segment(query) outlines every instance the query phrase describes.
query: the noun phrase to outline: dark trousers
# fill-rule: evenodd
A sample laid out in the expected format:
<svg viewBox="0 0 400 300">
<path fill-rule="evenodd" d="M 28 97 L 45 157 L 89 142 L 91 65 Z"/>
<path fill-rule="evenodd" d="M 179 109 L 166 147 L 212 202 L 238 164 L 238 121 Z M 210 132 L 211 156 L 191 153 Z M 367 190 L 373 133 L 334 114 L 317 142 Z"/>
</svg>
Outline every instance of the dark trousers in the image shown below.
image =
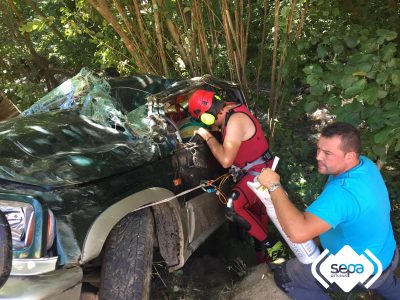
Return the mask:
<svg viewBox="0 0 400 300">
<path fill-rule="evenodd" d="M 328 291 L 338 291 L 339 287 L 335 287 L 331 290 L 331 287 L 327 290 L 318 283 L 312 274 L 311 269 L 311 264 L 306 265 L 301 263 L 296 259 L 291 259 L 277 269 L 275 270 L 274 277 L 276 283 L 290 298 L 298 300 L 320 300 L 331 299 L 327 293 Z M 373 283 L 369 290 L 371 290 L 381 297 L 386 300 L 400 300 L 400 282 L 398 277 L 392 272 L 396 269 L 399 260 L 398 249 L 396 249 L 395 254 L 390 266 L 384 271 L 377 281 Z M 356 286 L 353 290 L 367 292 L 368 290 L 360 286 Z"/>
</svg>

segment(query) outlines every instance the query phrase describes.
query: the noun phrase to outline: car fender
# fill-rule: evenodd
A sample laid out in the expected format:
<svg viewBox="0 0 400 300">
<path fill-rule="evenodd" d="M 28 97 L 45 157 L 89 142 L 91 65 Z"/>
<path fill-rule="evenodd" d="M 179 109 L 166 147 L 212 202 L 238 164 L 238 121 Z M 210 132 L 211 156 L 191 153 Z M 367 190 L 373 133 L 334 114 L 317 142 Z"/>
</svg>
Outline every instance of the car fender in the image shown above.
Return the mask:
<svg viewBox="0 0 400 300">
<path fill-rule="evenodd" d="M 165 188 L 153 187 L 141 191 L 126 197 L 115 203 L 98 216 L 91 226 L 86 236 L 82 249 L 82 253 L 80 263 L 84 264 L 97 257 L 98 257 L 109 234 L 113 227 L 123 218 L 128 214 L 147 204 L 153 203 L 168 198 L 173 197 L 174 193 Z"/>
</svg>

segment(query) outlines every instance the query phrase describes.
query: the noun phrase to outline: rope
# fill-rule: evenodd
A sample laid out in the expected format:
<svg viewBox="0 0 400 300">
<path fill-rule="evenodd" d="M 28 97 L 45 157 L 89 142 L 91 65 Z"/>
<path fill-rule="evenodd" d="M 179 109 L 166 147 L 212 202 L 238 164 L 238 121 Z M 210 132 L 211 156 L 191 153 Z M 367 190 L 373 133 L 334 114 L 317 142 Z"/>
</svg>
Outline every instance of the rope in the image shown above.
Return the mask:
<svg viewBox="0 0 400 300">
<path fill-rule="evenodd" d="M 216 186 L 216 190 L 219 192 L 217 194 L 221 203 L 223 204 L 227 204 L 228 201 L 226 196 L 224 192 L 222 191 L 222 187 L 225 182 L 226 182 L 228 178 L 234 176 L 230 173 L 225 173 L 227 174 L 224 174 L 215 180 L 216 181 L 220 179 L 221 179 L 220 183 L 219 184 L 217 188 Z"/>
<path fill-rule="evenodd" d="M 144 209 L 145 208 L 153 206 L 167 202 L 198 189 L 210 186 L 214 187 L 217 191 L 217 194 L 219 199 L 222 204 L 226 204 L 227 203 L 227 199 L 221 188 L 223 183 L 231 176 L 233 176 L 229 173 L 226 173 L 213 180 L 209 180 L 208 182 L 200 184 L 197 186 L 170 197 L 163 199 L 159 201 L 142 206 L 134 210 L 133 211 L 133 212 Z M 217 188 L 213 183 L 219 180 L 220 180 L 222 180 Z"/>
<path fill-rule="evenodd" d="M 178 194 L 171 197 L 166 198 L 162 200 L 152 203 L 142 206 L 134 210 L 133 211 L 133 212 L 149 207 L 153 206 L 170 201 L 178 197 L 191 192 L 197 189 L 207 186 L 207 184 L 201 184 L 193 188 L 182 192 Z"/>
</svg>

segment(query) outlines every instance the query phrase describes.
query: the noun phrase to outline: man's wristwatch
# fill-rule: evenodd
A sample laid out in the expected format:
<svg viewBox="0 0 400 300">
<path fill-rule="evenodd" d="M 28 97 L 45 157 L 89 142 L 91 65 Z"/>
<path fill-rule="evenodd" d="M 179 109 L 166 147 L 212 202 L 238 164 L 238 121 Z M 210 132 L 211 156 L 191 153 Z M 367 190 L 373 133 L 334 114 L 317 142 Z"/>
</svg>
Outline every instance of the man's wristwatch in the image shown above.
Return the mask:
<svg viewBox="0 0 400 300">
<path fill-rule="evenodd" d="M 270 193 L 274 191 L 279 187 L 281 187 L 281 183 L 272 183 L 268 188 L 268 190 Z"/>
</svg>

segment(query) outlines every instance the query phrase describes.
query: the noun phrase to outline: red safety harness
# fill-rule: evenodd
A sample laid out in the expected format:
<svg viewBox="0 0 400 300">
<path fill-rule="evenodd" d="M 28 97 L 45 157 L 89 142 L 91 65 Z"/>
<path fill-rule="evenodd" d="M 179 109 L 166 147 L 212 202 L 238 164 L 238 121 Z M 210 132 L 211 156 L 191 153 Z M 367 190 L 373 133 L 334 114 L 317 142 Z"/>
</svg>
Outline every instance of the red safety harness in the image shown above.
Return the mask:
<svg viewBox="0 0 400 300">
<path fill-rule="evenodd" d="M 224 140 L 226 133 L 226 126 L 228 122 L 230 117 L 235 113 L 243 113 L 247 115 L 252 121 L 255 127 L 255 132 L 253 136 L 247 140 L 242 142 L 236 157 L 232 165 L 237 168 L 242 170 L 247 171 L 252 168 L 252 167 L 269 161 L 273 158 L 271 153 L 269 151 L 269 145 L 265 137 L 260 124 L 257 119 L 253 116 L 245 105 L 242 104 L 236 107 L 235 107 L 228 112 L 225 119 L 224 124 L 222 128 L 222 140 Z"/>
</svg>

